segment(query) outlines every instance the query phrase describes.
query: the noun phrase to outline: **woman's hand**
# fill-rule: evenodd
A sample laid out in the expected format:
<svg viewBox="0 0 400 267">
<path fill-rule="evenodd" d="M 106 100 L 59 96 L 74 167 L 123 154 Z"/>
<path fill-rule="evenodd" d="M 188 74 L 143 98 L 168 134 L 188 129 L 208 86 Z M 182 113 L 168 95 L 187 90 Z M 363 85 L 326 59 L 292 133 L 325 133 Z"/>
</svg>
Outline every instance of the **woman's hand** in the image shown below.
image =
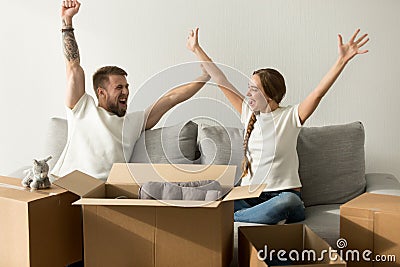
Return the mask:
<svg viewBox="0 0 400 267">
<path fill-rule="evenodd" d="M 198 38 L 198 32 L 199 28 L 195 28 L 195 29 L 190 31 L 188 36 L 187 39 L 187 47 L 190 51 L 195 52 L 195 50 L 199 47 Z"/>
<path fill-rule="evenodd" d="M 343 60 L 345 64 L 346 63 L 350 60 L 356 55 L 359 54 L 363 54 L 368 52 L 368 50 L 360 50 L 360 48 L 366 44 L 369 40 L 369 38 L 367 38 L 368 34 L 365 34 L 360 37 L 355 41 L 356 38 L 360 31 L 358 28 L 351 38 L 348 43 L 344 44 L 343 43 L 342 37 L 339 33 L 338 38 L 338 50 L 339 58 Z"/>
</svg>

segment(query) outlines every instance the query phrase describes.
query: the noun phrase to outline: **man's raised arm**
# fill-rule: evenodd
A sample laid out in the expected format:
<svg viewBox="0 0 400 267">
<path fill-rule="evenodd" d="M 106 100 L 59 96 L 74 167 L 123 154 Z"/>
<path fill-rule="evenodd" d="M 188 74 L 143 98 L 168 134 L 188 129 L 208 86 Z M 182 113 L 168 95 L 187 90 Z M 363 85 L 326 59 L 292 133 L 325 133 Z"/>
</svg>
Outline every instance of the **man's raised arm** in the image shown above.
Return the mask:
<svg viewBox="0 0 400 267">
<path fill-rule="evenodd" d="M 63 1 L 62 6 L 61 14 L 62 20 L 62 29 L 63 47 L 66 64 L 67 85 L 66 98 L 66 106 L 72 110 L 76 104 L 85 92 L 85 85 L 84 72 L 80 64 L 80 57 L 77 43 L 74 35 L 72 21 L 73 16 L 78 13 L 81 4 L 75 0 L 71 0 L 67 1 Z"/>
<path fill-rule="evenodd" d="M 210 77 L 205 68 L 201 64 L 202 75 L 197 78 L 193 81 L 187 84 L 182 85 L 172 89 L 162 96 L 162 97 L 145 111 L 149 114 L 146 121 L 145 130 L 150 129 L 156 125 L 163 115 L 173 107 L 178 104 L 187 100 L 196 94 L 210 79 Z"/>
</svg>

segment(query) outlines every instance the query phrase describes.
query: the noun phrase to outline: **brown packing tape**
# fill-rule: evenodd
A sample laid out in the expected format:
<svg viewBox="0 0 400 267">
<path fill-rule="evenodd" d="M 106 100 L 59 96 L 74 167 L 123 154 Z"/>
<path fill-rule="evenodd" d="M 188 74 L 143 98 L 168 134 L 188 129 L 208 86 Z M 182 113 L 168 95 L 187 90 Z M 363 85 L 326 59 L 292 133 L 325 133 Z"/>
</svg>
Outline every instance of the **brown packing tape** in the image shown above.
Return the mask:
<svg viewBox="0 0 400 267">
<path fill-rule="evenodd" d="M 26 191 L 26 188 L 21 186 L 17 186 L 8 184 L 0 183 L 0 187 L 13 189 L 17 190 L 21 190 Z"/>
<path fill-rule="evenodd" d="M 27 192 L 34 193 L 51 196 L 53 195 L 57 195 L 61 192 L 54 193 L 56 192 L 45 192 L 41 190 L 45 190 L 47 189 L 35 190 L 31 190 L 22 186 L 17 186 L 8 184 L 0 183 L 0 187 L 5 188 L 16 190 L 24 191 Z"/>
</svg>

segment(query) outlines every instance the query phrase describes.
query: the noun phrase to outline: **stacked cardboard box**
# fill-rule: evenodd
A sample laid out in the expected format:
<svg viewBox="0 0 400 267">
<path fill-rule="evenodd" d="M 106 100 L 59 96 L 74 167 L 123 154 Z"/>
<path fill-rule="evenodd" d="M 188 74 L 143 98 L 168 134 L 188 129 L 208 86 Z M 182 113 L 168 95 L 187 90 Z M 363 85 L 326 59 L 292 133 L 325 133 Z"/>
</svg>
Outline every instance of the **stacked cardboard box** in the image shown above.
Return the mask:
<svg viewBox="0 0 400 267">
<path fill-rule="evenodd" d="M 354 258 L 354 260 L 348 261 L 348 266 L 389 267 L 400 266 L 400 197 L 387 195 L 366 193 L 341 206 L 340 211 L 340 229 L 341 237 L 345 239 L 347 243 L 345 247 L 346 251 L 353 251 L 359 255 L 359 259 Z"/>
<path fill-rule="evenodd" d="M 82 224 L 81 211 L 80 207 L 70 205 L 80 197 L 63 189 L 53 185 L 50 189 L 42 190 L 38 190 L 33 192 L 21 186 L 21 180 L 13 178 L 0 176 L 0 266 L 15 267 L 25 267 L 64 266 L 78 261 L 82 259 Z"/>
</svg>

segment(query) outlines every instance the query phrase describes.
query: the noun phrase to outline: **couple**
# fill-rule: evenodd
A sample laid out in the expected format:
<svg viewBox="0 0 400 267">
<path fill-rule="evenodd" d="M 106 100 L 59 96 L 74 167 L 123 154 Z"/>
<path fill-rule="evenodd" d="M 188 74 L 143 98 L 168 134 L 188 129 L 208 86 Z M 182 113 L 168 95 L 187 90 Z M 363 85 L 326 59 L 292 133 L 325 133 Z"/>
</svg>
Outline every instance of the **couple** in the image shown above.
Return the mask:
<svg viewBox="0 0 400 267">
<path fill-rule="evenodd" d="M 73 16 L 78 13 L 81 4 L 75 0 L 63 1 L 62 10 L 62 30 L 67 79 L 67 92 L 66 99 L 68 126 L 68 140 L 64 150 L 52 173 L 59 177 L 77 169 L 100 179 L 106 178 L 114 162 L 125 162 L 124 153 L 131 153 L 135 142 L 144 130 L 152 128 L 168 110 L 196 94 L 211 77 L 236 110 L 241 114 L 241 120 L 245 128 L 241 185 L 249 185 L 261 180 L 268 184 L 264 192 L 257 198 L 235 201 L 234 206 L 235 211 L 234 216 L 235 221 L 274 224 L 281 222 L 296 222 L 304 219 L 304 206 L 300 195 L 301 184 L 298 172 L 298 159 L 296 150 L 297 138 L 302 125 L 313 113 L 324 96 L 347 64 L 355 56 L 369 51 L 359 49 L 368 42 L 367 33 L 357 38 L 360 29 L 356 31 L 347 43 L 343 44 L 342 36 L 338 34 L 338 59 L 316 87 L 300 104 L 286 107 L 279 105 L 286 92 L 284 77 L 276 70 L 267 68 L 254 71 L 250 80 L 246 96 L 242 95 L 229 81 L 222 71 L 216 66 L 200 46 L 198 40 L 198 28 L 190 32 L 187 41 L 187 46 L 202 62 L 203 74 L 191 83 L 172 89 L 145 111 L 126 114 L 129 91 L 129 85 L 126 78 L 127 73 L 119 67 L 109 66 L 100 68 L 93 76 L 93 85 L 98 101 L 98 106 L 92 97 L 85 93 L 84 73 L 80 63 L 79 50 L 73 33 L 72 20 Z M 275 145 L 275 153 L 272 157 L 266 157 L 262 152 L 274 149 L 264 144 L 271 144 L 271 137 Z M 130 136 L 130 142 L 124 142 L 122 135 L 123 123 L 126 136 Z M 274 134 L 270 134 L 272 121 Z"/>
</svg>

